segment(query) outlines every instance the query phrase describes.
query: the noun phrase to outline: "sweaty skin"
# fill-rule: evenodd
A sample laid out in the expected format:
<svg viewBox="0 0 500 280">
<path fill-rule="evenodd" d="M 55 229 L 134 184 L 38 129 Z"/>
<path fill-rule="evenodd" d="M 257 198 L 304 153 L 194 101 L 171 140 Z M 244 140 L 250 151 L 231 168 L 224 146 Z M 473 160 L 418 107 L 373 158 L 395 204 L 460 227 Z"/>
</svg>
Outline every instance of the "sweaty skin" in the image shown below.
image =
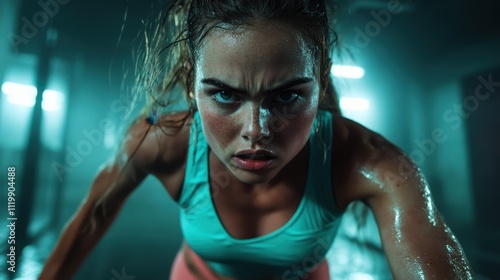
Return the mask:
<svg viewBox="0 0 500 280">
<path fill-rule="evenodd" d="M 202 123 L 202 128 L 210 147 L 209 170 L 216 174 L 223 172 L 230 175 L 229 184 L 211 197 L 222 224 L 232 237 L 242 239 L 265 235 L 283 226 L 295 212 L 303 194 L 308 162 L 307 142 L 317 110 L 321 88 L 317 64 L 311 51 L 298 32 L 291 26 L 277 22 L 264 21 L 232 30 L 214 29 L 205 38 L 195 57 L 195 96 Z M 381 136 L 350 120 L 335 115 L 333 122 L 332 165 L 332 187 L 338 207 L 344 211 L 352 201 L 361 200 L 371 208 L 375 216 L 385 251 L 394 279 L 472 279 L 473 275 L 460 245 L 435 208 L 425 178 L 414 164 L 402 174 L 400 158 L 407 159 L 401 151 Z M 70 279 L 88 254 L 112 223 L 126 199 L 148 175 L 153 175 L 159 180 L 174 200 L 179 200 L 186 169 L 186 160 L 192 120 L 188 119 L 176 133 L 164 133 L 162 127 L 151 127 L 141 119 L 131 126 L 122 147 L 115 159 L 102 168 L 93 183 L 89 194 L 67 227 L 40 275 L 40 279 Z M 241 168 L 234 160 L 235 153 L 245 149 L 268 149 L 275 157 L 273 163 L 258 172 Z M 324 280 L 329 278 L 328 273 L 314 270 L 308 280 Z M 160 117 L 163 121 L 172 120 L 181 122 L 188 112 Z M 85 231 L 93 217 L 96 231 Z M 103 208 L 110 215 L 104 216 L 93 210 Z M 218 279 L 232 279 L 218 274 Z M 126 166 L 122 159 L 131 158 Z M 216 185 L 211 175 L 210 186 Z M 106 196 L 106 204 L 101 203 Z"/>
<path fill-rule="evenodd" d="M 334 190 L 339 205 L 343 210 L 353 200 L 361 200 L 371 208 L 375 216 L 381 237 L 383 248 L 388 260 L 394 279 L 473 279 L 473 274 L 461 246 L 436 209 L 431 197 L 428 184 L 419 169 L 401 150 L 379 135 L 352 121 L 340 117 L 334 123 L 334 155 L 332 159 L 333 164 Z M 406 170 L 400 169 L 403 165 L 407 166 Z"/>
<path fill-rule="evenodd" d="M 214 155 L 237 180 L 254 187 L 267 188 L 276 183 L 274 179 L 280 170 L 292 160 L 304 147 L 308 139 L 319 102 L 319 83 L 312 54 L 299 33 L 285 24 L 271 24 L 259 23 L 254 26 L 240 28 L 233 30 L 214 29 L 205 39 L 203 45 L 198 53 L 195 69 L 195 96 L 203 127 L 203 131 Z M 235 163 L 234 154 L 244 149 L 267 149 L 277 157 L 270 167 L 256 172 L 242 169 Z M 281 88 L 291 82 L 291 87 Z"/>
</svg>

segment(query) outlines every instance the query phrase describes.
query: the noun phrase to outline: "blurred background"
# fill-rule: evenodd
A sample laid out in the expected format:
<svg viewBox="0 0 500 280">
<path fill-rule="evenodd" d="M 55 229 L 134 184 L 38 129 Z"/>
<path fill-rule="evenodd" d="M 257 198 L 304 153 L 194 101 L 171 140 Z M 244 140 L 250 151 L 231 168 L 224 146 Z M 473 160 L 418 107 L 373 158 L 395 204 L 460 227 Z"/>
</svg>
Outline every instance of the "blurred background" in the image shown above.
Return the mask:
<svg viewBox="0 0 500 280">
<path fill-rule="evenodd" d="M 427 176 L 436 205 L 460 241 L 479 279 L 500 279 L 500 218 L 499 188 L 500 153 L 500 1 L 488 0 L 405 0 L 338 0 L 336 28 L 343 49 L 334 60 L 336 67 L 332 71 L 345 115 L 380 133 L 407 152 Z M 142 21 L 154 15 L 162 3 L 155 1 L 42 0 L 38 1 L 0 0 L 0 181 L 4 182 L 0 193 L 2 226 L 0 230 L 0 279 L 36 279 L 65 224 L 75 212 L 88 190 L 99 166 L 111 156 L 121 136 L 126 110 L 131 101 L 127 93 L 132 85 L 134 66 L 131 59 L 142 41 L 138 38 L 143 26 Z M 117 220 L 83 265 L 74 279 L 166 279 L 182 239 L 177 206 L 155 179 L 149 178 L 129 199 Z M 382 250 L 376 226 L 370 213 L 361 227 L 355 218 L 366 209 L 361 205 L 352 205 L 343 222 L 339 237 L 328 254 L 332 279 L 391 279 Z M 16 245 L 16 274 L 7 271 L 8 237 L 8 166 L 16 169 L 15 189 Z"/>
</svg>

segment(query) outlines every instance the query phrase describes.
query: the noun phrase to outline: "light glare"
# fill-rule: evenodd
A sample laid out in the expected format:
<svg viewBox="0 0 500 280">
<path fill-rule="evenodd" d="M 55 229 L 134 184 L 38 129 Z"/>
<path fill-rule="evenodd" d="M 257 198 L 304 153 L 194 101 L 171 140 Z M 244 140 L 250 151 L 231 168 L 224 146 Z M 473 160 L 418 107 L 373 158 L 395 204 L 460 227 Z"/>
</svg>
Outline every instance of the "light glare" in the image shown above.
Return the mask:
<svg viewBox="0 0 500 280">
<path fill-rule="evenodd" d="M 355 111 L 364 111 L 369 109 L 370 105 L 369 101 L 366 99 L 362 98 L 342 97 L 340 100 L 340 106 L 342 110 Z"/>
<path fill-rule="evenodd" d="M 61 109 L 64 101 L 64 95 L 60 92 L 53 90 L 45 90 L 43 95 L 42 108 L 47 111 L 57 111 Z"/>
<path fill-rule="evenodd" d="M 36 87 L 28 85 L 19 84 L 10 82 L 5 82 L 2 86 L 2 90 L 5 95 L 7 95 L 7 101 L 12 104 L 28 107 L 33 107 L 36 101 L 37 91 Z M 46 111 L 57 111 L 61 109 L 64 102 L 64 96 L 61 92 L 53 90 L 45 90 L 43 94 L 42 109 Z"/>
<path fill-rule="evenodd" d="M 363 77 L 365 73 L 364 69 L 360 67 L 356 66 L 338 65 L 333 65 L 331 71 L 332 74 L 336 77 L 352 79 L 359 79 Z"/>
<path fill-rule="evenodd" d="M 368 274 L 360 272 L 356 272 L 351 274 L 350 273 L 349 280 L 374 280 L 376 279 L 372 276 Z"/>
</svg>

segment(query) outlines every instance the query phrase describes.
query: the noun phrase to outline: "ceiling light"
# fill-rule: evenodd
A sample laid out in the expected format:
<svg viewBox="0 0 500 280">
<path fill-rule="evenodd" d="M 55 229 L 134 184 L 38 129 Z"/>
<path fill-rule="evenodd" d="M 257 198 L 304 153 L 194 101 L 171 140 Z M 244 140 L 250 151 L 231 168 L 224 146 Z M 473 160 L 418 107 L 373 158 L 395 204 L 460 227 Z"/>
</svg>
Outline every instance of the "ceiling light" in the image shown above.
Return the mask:
<svg viewBox="0 0 500 280">
<path fill-rule="evenodd" d="M 367 110 L 370 106 L 369 100 L 362 98 L 342 97 L 340 100 L 340 106 L 342 110 L 355 111 L 363 111 Z"/>
<path fill-rule="evenodd" d="M 338 65 L 333 65 L 331 71 L 332 74 L 336 77 L 352 79 L 359 79 L 363 77 L 365 73 L 364 69 L 360 67 L 356 66 Z"/>
<path fill-rule="evenodd" d="M 30 85 L 26 85 L 9 82 L 5 82 L 2 86 L 2 90 L 5 95 L 7 95 L 7 101 L 12 104 L 28 107 L 33 107 L 36 101 L 37 91 L 36 87 Z M 46 111 L 57 111 L 61 109 L 63 105 L 64 101 L 64 97 L 63 93 L 53 90 L 45 90 L 43 94 L 42 109 Z"/>
</svg>

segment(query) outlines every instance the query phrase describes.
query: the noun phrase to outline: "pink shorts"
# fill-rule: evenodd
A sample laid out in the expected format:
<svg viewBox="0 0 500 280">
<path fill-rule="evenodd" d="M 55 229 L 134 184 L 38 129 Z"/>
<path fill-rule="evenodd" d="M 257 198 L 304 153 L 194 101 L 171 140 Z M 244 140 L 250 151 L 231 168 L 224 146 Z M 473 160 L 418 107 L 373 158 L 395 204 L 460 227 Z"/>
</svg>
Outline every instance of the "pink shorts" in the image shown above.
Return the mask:
<svg viewBox="0 0 500 280">
<path fill-rule="evenodd" d="M 219 280 L 219 279 L 200 257 L 187 246 L 183 246 L 183 247 L 178 253 L 172 266 L 170 277 L 170 280 Z M 307 280 L 329 280 L 329 269 L 327 261 L 325 259 L 313 269 L 313 271 L 308 275 Z M 197 276 L 189 267 L 184 254 L 184 249 L 186 251 L 196 269 L 201 275 L 201 277 Z"/>
<path fill-rule="evenodd" d="M 183 245 L 179 251 L 173 263 L 170 275 L 170 280 L 219 280 L 202 259 L 187 246 Z M 194 265 L 201 275 L 202 277 L 197 276 L 189 267 L 188 262 L 187 264 L 185 253 L 188 254 Z"/>
</svg>

